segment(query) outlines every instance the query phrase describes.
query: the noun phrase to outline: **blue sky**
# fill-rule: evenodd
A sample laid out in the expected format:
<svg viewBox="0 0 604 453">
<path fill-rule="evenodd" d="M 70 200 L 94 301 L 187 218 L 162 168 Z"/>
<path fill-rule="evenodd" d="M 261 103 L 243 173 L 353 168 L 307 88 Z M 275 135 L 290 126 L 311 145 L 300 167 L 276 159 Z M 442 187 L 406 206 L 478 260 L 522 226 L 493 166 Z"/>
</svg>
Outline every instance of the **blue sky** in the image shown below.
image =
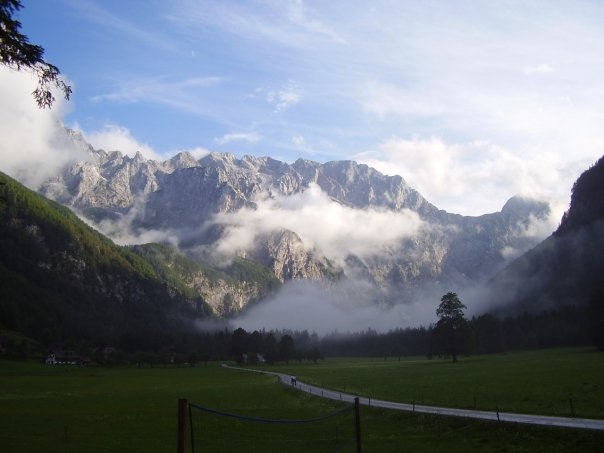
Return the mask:
<svg viewBox="0 0 604 453">
<path fill-rule="evenodd" d="M 351 159 L 370 164 L 386 174 L 400 174 L 438 207 L 467 215 L 497 211 L 509 197 L 519 193 L 547 198 L 557 206 L 557 215 L 567 206 L 570 188 L 577 175 L 604 153 L 604 1 L 342 1 L 72 0 L 25 0 L 19 18 L 31 42 L 44 46 L 46 59 L 59 67 L 75 88 L 70 103 L 59 102 L 54 113 L 65 125 L 79 129 L 95 147 L 119 149 L 130 154 L 139 149 L 152 158 L 166 158 L 183 149 L 198 153 L 216 151 L 269 156 L 291 162 L 300 157 L 320 161 Z"/>
</svg>

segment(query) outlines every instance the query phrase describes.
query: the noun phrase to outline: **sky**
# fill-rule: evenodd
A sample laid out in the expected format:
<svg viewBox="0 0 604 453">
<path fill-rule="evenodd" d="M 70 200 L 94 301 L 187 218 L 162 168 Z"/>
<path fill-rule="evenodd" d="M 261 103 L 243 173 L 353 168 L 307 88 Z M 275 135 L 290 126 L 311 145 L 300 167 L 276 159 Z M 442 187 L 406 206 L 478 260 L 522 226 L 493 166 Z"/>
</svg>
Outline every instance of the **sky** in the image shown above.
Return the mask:
<svg viewBox="0 0 604 453">
<path fill-rule="evenodd" d="M 18 18 L 31 42 L 44 46 L 46 59 L 58 67 L 74 89 L 71 101 L 58 100 L 52 111 L 37 112 L 24 76 L 0 71 L 0 133 L 7 138 L 0 152 L 0 169 L 19 157 L 44 162 L 45 150 L 31 139 L 52 144 L 46 158 L 55 162 L 61 145 L 53 142 L 52 126 L 56 121 L 81 131 L 94 148 L 117 149 L 132 156 L 138 149 L 148 158 L 165 159 L 183 150 L 199 156 L 211 151 L 268 156 L 291 163 L 300 157 L 321 162 L 350 159 L 365 163 L 388 175 L 399 174 L 438 208 L 471 216 L 500 210 L 507 199 L 516 194 L 549 199 L 558 216 L 567 208 L 573 181 L 604 152 L 604 1 L 470 1 L 238 0 L 24 0 Z M 14 155 L 13 144 L 31 151 Z"/>
</svg>

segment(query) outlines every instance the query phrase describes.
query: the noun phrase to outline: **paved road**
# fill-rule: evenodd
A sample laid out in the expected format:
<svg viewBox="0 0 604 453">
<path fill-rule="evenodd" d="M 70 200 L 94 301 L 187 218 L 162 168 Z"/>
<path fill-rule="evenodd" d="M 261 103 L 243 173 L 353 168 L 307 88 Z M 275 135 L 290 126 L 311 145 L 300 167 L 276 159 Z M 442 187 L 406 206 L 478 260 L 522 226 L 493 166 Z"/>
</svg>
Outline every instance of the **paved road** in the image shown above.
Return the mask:
<svg viewBox="0 0 604 453">
<path fill-rule="evenodd" d="M 550 426 L 580 429 L 604 430 L 604 420 L 559 417 L 501 412 L 449 408 L 402 403 L 380 400 L 367 397 L 359 397 L 360 404 L 368 406 L 384 408 L 395 410 L 479 419 L 506 422 Z M 351 394 L 330 390 L 307 384 L 298 380 L 294 386 L 291 382 L 291 376 L 287 374 L 244 368 L 233 367 L 223 364 L 227 368 L 276 376 L 282 384 L 291 386 L 302 391 L 325 398 L 352 403 L 357 396 Z"/>
</svg>

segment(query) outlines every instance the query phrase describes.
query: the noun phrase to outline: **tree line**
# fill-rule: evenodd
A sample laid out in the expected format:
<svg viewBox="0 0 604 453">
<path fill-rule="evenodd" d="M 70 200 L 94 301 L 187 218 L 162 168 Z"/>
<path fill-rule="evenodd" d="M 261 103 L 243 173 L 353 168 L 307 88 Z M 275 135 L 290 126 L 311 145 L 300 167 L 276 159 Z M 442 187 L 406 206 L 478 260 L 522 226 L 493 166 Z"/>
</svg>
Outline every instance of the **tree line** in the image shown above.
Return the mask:
<svg viewBox="0 0 604 453">
<path fill-rule="evenodd" d="M 453 336 L 442 324 L 435 323 L 428 326 L 400 328 L 384 333 L 379 333 L 371 329 L 357 333 L 333 333 L 322 338 L 319 347 L 324 356 L 355 356 L 378 357 L 399 359 L 405 356 L 450 357 L 477 354 L 499 353 L 516 350 L 597 345 L 604 345 L 603 317 L 596 318 L 592 315 L 593 311 L 590 307 L 570 307 L 548 310 L 537 313 L 522 313 L 514 316 L 498 317 L 488 313 L 459 322 L 459 328 Z M 598 337 L 600 342 L 596 343 Z"/>
<path fill-rule="evenodd" d="M 232 330 L 226 327 L 210 332 L 179 330 L 131 330 L 120 335 L 99 340 L 95 343 L 71 342 L 52 346 L 64 349 L 73 349 L 90 356 L 99 363 L 146 363 L 151 365 L 162 363 L 194 363 L 216 360 L 231 360 L 240 364 L 287 363 L 291 361 L 317 361 L 327 356 L 381 357 L 385 360 L 400 359 L 406 356 L 449 357 L 454 360 L 463 355 L 497 353 L 514 350 L 596 345 L 600 350 L 604 349 L 604 292 L 595 294 L 589 306 L 566 307 L 534 313 L 524 313 L 514 316 L 498 317 L 488 313 L 467 319 L 463 315 L 463 306 L 454 293 L 445 294 L 437 311 L 438 321 L 428 326 L 399 328 L 382 333 L 369 329 L 359 332 L 333 332 L 320 337 L 316 332 L 284 330 L 254 330 L 249 332 L 242 328 Z M 16 340 L 0 335 L 0 342 L 6 355 L 23 356 L 40 355 L 49 345 L 35 345 L 29 340 Z M 113 347 L 116 352 L 109 357 L 95 356 L 95 352 L 104 346 Z"/>
</svg>

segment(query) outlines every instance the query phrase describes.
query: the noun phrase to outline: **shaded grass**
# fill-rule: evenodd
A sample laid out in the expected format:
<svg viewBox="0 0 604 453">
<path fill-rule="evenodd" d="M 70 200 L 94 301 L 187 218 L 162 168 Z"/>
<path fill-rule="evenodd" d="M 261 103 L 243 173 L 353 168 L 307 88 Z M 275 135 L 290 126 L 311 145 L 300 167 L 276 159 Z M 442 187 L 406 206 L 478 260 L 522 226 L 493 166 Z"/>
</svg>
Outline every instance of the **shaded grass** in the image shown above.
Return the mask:
<svg viewBox="0 0 604 453">
<path fill-rule="evenodd" d="M 176 425 L 177 399 L 183 397 L 207 407 L 249 416 L 284 419 L 299 419 L 319 417 L 343 407 L 336 403 L 302 393 L 276 383 L 275 378 L 247 372 L 224 369 L 216 364 L 191 368 L 99 368 L 51 367 L 36 363 L 0 361 L 0 451 L 41 452 L 171 452 L 176 450 Z M 599 451 L 604 443 L 604 433 L 517 425 L 396 412 L 373 408 L 361 408 L 363 452 L 441 451 Z M 200 451 L 243 451 L 247 452 L 264 451 L 330 451 L 348 445 L 343 451 L 355 451 L 348 443 L 353 433 L 352 412 L 336 418 L 332 422 L 304 427 L 280 427 L 228 420 L 193 412 L 195 439 Z M 335 367 L 327 374 L 354 372 L 355 367 L 387 370 L 385 365 L 360 360 L 351 362 L 338 360 L 322 364 Z M 314 371 L 317 366 L 294 366 L 300 376 L 304 370 Z M 339 440 L 334 440 L 336 430 Z"/>
<path fill-rule="evenodd" d="M 604 355 L 593 350 L 576 348 L 519 352 L 507 354 L 475 356 L 463 358 L 457 364 L 444 359 L 406 358 L 400 361 L 395 358 L 385 359 L 328 359 L 315 366 L 299 365 L 266 367 L 296 375 L 303 381 L 354 394 L 401 402 L 462 408 L 472 408 L 524 413 L 592 418 L 604 418 Z"/>
<path fill-rule="evenodd" d="M 183 397 L 208 407 L 234 413 L 267 418 L 307 419 L 328 414 L 343 406 L 323 400 L 307 398 L 291 389 L 277 384 L 276 379 L 261 375 L 224 369 L 215 363 L 207 367 L 142 369 L 136 368 L 82 368 L 63 366 L 52 367 L 36 363 L 0 362 L 0 451 L 113 452 L 167 452 L 176 450 L 177 404 L 178 398 Z M 215 418 L 196 416 L 197 426 L 201 421 L 207 437 L 214 438 L 219 444 L 236 445 L 238 436 L 244 442 L 261 429 L 256 425 L 244 424 L 239 433 L 231 429 L 238 424 L 222 423 Z M 291 430 L 283 429 L 272 432 L 272 438 L 287 440 L 293 438 Z M 309 433 L 299 429 L 298 438 L 305 440 Z M 347 427 L 349 437 L 353 434 L 350 422 Z M 309 451 L 303 445 L 299 451 Z"/>
<path fill-rule="evenodd" d="M 572 452 L 601 451 L 604 433 L 540 427 L 481 421 L 452 417 L 443 417 L 421 414 L 406 413 L 374 408 L 363 408 L 362 419 L 363 452 L 489 452 Z"/>
</svg>

